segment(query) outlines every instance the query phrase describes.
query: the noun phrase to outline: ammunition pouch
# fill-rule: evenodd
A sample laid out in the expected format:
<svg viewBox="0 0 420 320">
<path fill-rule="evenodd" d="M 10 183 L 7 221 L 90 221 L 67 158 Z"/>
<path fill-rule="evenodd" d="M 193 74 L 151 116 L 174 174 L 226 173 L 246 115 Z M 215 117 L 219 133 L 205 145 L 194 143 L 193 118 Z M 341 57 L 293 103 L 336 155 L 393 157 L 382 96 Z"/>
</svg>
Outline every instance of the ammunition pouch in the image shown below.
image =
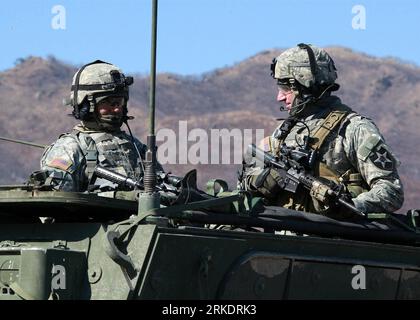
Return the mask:
<svg viewBox="0 0 420 320">
<path fill-rule="evenodd" d="M 334 182 L 335 184 L 339 184 L 345 186 L 346 190 L 351 194 L 352 198 L 357 197 L 361 193 L 369 191 L 369 188 L 360 173 L 349 170 L 343 174 L 341 176 L 333 170 L 328 167 L 323 163 L 319 163 L 317 175 L 322 178 L 324 178 Z"/>
<path fill-rule="evenodd" d="M 349 175 L 349 179 L 345 182 L 343 183 L 345 184 L 348 191 L 351 195 L 353 199 L 354 198 L 356 197 L 360 194 L 369 191 L 369 189 L 362 177 L 360 173 L 354 173 Z"/>
<path fill-rule="evenodd" d="M 351 198 L 355 198 L 360 194 L 369 190 L 369 189 L 366 183 L 363 179 L 360 173 L 355 173 L 349 170 L 342 175 L 340 175 L 323 163 L 319 163 L 318 169 L 317 173 L 321 179 L 323 178 L 333 182 L 344 187 L 344 194 L 348 194 L 348 201 L 351 202 Z M 312 204 L 316 212 L 318 213 L 336 218 L 345 218 L 345 219 L 355 216 L 352 212 L 343 207 L 337 208 L 329 205 L 328 201 L 322 201 L 321 192 L 316 193 L 311 190 Z"/>
</svg>

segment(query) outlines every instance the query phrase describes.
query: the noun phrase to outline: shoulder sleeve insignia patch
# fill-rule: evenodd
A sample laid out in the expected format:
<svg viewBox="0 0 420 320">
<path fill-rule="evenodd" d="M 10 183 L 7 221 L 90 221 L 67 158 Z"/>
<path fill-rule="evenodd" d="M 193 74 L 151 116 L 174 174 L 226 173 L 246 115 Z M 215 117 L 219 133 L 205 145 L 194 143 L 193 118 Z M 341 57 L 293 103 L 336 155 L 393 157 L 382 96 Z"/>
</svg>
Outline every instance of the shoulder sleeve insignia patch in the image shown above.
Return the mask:
<svg viewBox="0 0 420 320">
<path fill-rule="evenodd" d="M 47 163 L 46 162 L 47 166 L 65 171 L 66 171 L 71 167 L 73 163 L 71 160 L 60 158 L 55 158 L 53 159 Z"/>
<path fill-rule="evenodd" d="M 394 160 L 393 156 L 389 153 L 383 145 L 381 145 L 376 148 L 377 149 L 372 151 L 369 157 L 375 166 L 381 169 L 385 170 L 390 171 L 394 170 L 395 166 Z"/>
</svg>

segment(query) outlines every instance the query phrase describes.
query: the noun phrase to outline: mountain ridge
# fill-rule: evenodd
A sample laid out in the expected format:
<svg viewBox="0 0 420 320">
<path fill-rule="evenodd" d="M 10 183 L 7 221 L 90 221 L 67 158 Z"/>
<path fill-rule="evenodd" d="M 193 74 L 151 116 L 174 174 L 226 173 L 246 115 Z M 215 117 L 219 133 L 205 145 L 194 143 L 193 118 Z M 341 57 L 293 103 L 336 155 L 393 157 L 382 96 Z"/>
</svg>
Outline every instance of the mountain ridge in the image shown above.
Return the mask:
<svg viewBox="0 0 420 320">
<path fill-rule="evenodd" d="M 168 73 L 158 74 L 156 93 L 156 129 L 167 128 L 175 131 L 180 120 L 188 121 L 188 128 L 201 128 L 207 131 L 215 128 L 263 129 L 267 136 L 277 127 L 276 118 L 288 116 L 280 112 L 276 100 L 276 84 L 270 76 L 269 67 L 272 59 L 280 53 L 278 48 L 263 51 L 233 65 L 199 75 L 187 76 Z M 405 187 L 406 200 L 402 211 L 419 206 L 416 195 L 420 190 L 420 175 L 419 152 L 416 147 L 420 137 L 420 67 L 407 63 L 403 63 L 394 58 L 378 58 L 341 47 L 330 47 L 325 49 L 332 55 L 338 70 L 338 83 L 342 86 L 337 93 L 343 102 L 361 114 L 373 119 L 402 163 L 399 171 Z M 72 77 L 77 68 L 52 57 L 47 58 L 30 57 L 19 60 L 16 67 L 0 72 L 0 136 L 32 141 L 45 144 L 53 142 L 60 133 L 69 131 L 78 122 L 65 114 L 71 114 L 71 109 L 61 105 L 64 97 L 68 96 Z M 1 142 L 0 183 L 20 182 L 26 179 L 31 171 L 37 170 L 42 150 Z M 144 142 L 147 131 L 148 80 L 147 75 L 137 75 L 130 91 L 129 113 L 135 117 L 130 126 L 137 136 Z M 233 189 L 238 165 L 170 165 L 164 167 L 179 175 L 194 167 L 198 167 L 201 186 L 208 178 L 226 177 Z"/>
</svg>

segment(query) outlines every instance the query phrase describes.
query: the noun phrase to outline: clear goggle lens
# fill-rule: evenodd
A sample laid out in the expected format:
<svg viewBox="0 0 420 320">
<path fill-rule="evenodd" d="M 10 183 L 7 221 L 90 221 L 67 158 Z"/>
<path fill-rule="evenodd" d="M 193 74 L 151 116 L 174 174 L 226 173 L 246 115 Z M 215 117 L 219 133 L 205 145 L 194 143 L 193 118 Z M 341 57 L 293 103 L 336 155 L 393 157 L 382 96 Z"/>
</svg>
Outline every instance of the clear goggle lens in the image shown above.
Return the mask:
<svg viewBox="0 0 420 320">
<path fill-rule="evenodd" d="M 124 103 L 124 97 L 108 97 L 100 102 L 99 105 L 104 105 L 114 107 L 118 106 L 122 106 Z"/>
</svg>

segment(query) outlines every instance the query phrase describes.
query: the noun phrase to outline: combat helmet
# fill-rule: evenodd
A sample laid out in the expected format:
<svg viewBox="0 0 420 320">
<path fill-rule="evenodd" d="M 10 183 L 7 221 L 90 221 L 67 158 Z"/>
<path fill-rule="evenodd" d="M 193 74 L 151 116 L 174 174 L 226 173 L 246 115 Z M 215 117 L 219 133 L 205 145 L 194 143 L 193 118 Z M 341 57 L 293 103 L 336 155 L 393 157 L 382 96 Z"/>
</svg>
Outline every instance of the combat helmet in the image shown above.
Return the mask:
<svg viewBox="0 0 420 320">
<path fill-rule="evenodd" d="M 271 66 L 271 76 L 276 79 L 279 85 L 285 85 L 291 88 L 294 92 L 296 98 L 292 106 L 291 116 L 297 114 L 303 110 L 307 104 L 314 102 L 322 97 L 332 91 L 338 90 L 339 86 L 336 82 L 337 76 L 337 71 L 333 60 L 326 51 L 315 46 L 301 43 L 294 47 L 286 50 L 277 57 L 273 59 Z"/>
<path fill-rule="evenodd" d="M 72 113 L 75 118 L 81 120 L 85 123 L 96 123 L 104 129 L 109 129 L 106 123 L 102 123 L 95 112 L 96 105 L 101 101 L 109 97 L 116 96 L 124 98 L 123 117 L 119 122 L 118 127 L 120 127 L 122 123 L 128 119 L 127 101 L 129 100 L 129 86 L 133 84 L 133 77 L 127 77 L 122 73 L 121 69 L 114 65 L 100 60 L 97 60 L 81 67 L 73 77 L 70 98 L 65 102 L 73 107 Z"/>
</svg>

